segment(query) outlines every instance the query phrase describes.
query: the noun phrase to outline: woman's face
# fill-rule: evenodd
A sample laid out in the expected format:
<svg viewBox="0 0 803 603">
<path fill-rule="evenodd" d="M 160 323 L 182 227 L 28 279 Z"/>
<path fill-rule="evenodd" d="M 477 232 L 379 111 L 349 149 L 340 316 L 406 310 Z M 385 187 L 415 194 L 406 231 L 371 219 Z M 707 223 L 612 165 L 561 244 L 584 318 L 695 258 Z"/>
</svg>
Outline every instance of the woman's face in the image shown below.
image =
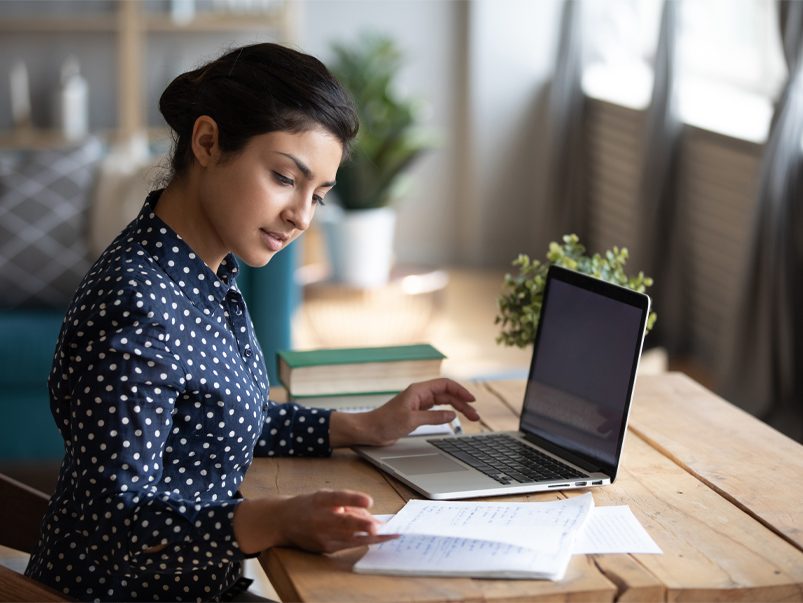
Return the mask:
<svg viewBox="0 0 803 603">
<path fill-rule="evenodd" d="M 233 252 L 250 266 L 264 266 L 275 254 L 301 235 L 309 226 L 316 208 L 334 184 L 337 170 L 343 154 L 343 147 L 337 138 L 321 127 L 302 132 L 272 132 L 254 137 L 240 153 L 210 162 L 202 172 L 199 189 L 200 205 L 211 230 L 209 243 L 218 250 L 210 255 L 220 260 L 229 252 Z"/>
</svg>

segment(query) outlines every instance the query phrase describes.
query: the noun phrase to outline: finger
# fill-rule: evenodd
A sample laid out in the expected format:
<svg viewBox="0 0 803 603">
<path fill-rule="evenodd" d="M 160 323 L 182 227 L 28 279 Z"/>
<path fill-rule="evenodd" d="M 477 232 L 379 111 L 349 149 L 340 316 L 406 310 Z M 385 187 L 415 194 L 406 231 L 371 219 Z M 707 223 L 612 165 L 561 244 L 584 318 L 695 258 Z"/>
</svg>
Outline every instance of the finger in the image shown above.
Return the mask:
<svg viewBox="0 0 803 603">
<path fill-rule="evenodd" d="M 346 508 L 346 511 L 337 517 L 337 530 L 343 530 L 347 533 L 362 532 L 373 534 L 377 533 L 382 525 L 382 523 L 369 513 L 367 513 L 364 509 Z"/>
<path fill-rule="evenodd" d="M 428 410 L 436 406 L 450 406 L 464 415 L 468 419 L 471 421 L 480 421 L 480 415 L 474 407 L 472 403 L 450 397 L 445 395 L 441 395 L 436 398 L 433 405 L 428 408 L 421 408 L 421 410 Z"/>
<path fill-rule="evenodd" d="M 375 544 L 385 542 L 399 538 L 401 534 L 378 534 L 370 535 L 359 533 L 354 533 L 351 537 L 340 539 L 336 539 L 342 546 L 346 547 L 361 546 Z"/>
<path fill-rule="evenodd" d="M 373 500 L 369 495 L 359 492 L 346 490 L 327 491 L 324 490 L 316 492 L 317 502 L 325 506 L 332 507 L 341 507 L 370 508 L 373 504 Z"/>
<path fill-rule="evenodd" d="M 426 402 L 431 407 L 436 397 L 445 396 L 458 401 L 470 402 L 475 400 L 473 394 L 463 386 L 452 380 L 447 378 L 439 378 L 428 381 L 416 383 L 410 386 L 410 389 L 415 396 L 422 407 Z"/>
<path fill-rule="evenodd" d="M 454 408 L 460 412 L 467 418 L 472 421 L 480 421 L 480 416 L 478 412 L 475 407 L 468 402 L 461 400 L 452 400 L 450 403 Z"/>
<path fill-rule="evenodd" d="M 332 553 L 341 550 L 363 546 L 378 544 L 398 538 L 397 534 L 379 535 L 369 536 L 355 535 L 350 538 L 328 540 L 322 548 L 325 552 Z"/>
<path fill-rule="evenodd" d="M 363 507 L 343 507 L 345 513 L 348 513 L 355 516 L 365 518 L 377 523 L 379 524 L 383 523 L 379 519 L 368 510 Z"/>
<path fill-rule="evenodd" d="M 448 394 L 462 400 L 471 401 L 475 400 L 475 396 L 466 388 L 450 378 L 438 378 L 427 382 L 423 382 L 429 385 L 430 389 L 435 395 L 442 394 Z"/>
<path fill-rule="evenodd" d="M 468 402 L 450 397 L 446 395 L 439 395 L 435 401 L 437 406 L 451 406 L 463 414 L 467 418 L 472 421 L 476 421 L 480 419 L 479 413 L 478 412 L 471 402 Z"/>
<path fill-rule="evenodd" d="M 454 398 L 447 395 L 440 395 L 433 399 L 424 401 L 417 404 L 417 408 L 413 412 L 417 411 L 422 412 L 430 411 L 436 407 L 441 406 L 451 406 L 455 409 L 463 414 L 467 418 L 472 421 L 476 421 L 480 420 L 480 416 L 476 409 L 469 402 Z M 439 422 L 444 422 L 452 420 L 455 416 L 454 412 L 449 416 L 451 417 Z"/>
<path fill-rule="evenodd" d="M 437 425 L 450 422 L 456 418 L 456 412 L 449 410 L 431 410 L 429 411 L 423 411 L 415 413 L 412 418 L 416 427 L 423 425 Z"/>
<path fill-rule="evenodd" d="M 375 535 L 355 535 L 355 540 L 358 546 L 376 544 L 393 540 L 398 539 L 401 534 L 379 534 Z"/>
</svg>

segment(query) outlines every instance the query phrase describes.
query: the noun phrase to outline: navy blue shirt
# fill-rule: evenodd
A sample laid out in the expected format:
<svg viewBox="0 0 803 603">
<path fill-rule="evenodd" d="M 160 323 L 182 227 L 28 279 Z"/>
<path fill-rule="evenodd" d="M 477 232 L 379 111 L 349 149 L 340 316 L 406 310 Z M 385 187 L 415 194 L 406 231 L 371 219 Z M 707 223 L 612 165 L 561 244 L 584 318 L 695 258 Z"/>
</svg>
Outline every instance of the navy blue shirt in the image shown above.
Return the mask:
<svg viewBox="0 0 803 603">
<path fill-rule="evenodd" d="M 120 234 L 93 266 L 77 290 L 59 336 L 49 383 L 52 412 L 66 445 L 56 491 L 43 521 L 40 540 L 25 573 L 75 598 L 109 600 L 208 600 L 217 598 L 239 578 L 243 556 L 232 530 L 233 512 L 242 499 L 237 491 L 254 455 L 329 455 L 329 412 L 270 401 L 266 368 L 242 295 L 236 287 L 237 262 L 230 254 L 215 274 L 174 231 L 154 214 L 159 191 L 150 194 L 139 216 Z M 159 545 L 167 545 L 156 554 L 144 550 Z"/>
</svg>

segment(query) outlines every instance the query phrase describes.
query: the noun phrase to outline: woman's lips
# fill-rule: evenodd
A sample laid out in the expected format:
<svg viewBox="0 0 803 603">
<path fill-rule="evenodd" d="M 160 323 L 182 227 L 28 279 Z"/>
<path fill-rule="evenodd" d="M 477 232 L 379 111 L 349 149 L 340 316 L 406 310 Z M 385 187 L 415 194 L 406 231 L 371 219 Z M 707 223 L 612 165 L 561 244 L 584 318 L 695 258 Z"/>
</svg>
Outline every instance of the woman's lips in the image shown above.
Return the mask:
<svg viewBox="0 0 803 603">
<path fill-rule="evenodd" d="M 260 229 L 261 236 L 266 245 L 271 251 L 276 252 L 282 249 L 288 239 L 287 235 L 284 235 L 277 233 Z"/>
</svg>

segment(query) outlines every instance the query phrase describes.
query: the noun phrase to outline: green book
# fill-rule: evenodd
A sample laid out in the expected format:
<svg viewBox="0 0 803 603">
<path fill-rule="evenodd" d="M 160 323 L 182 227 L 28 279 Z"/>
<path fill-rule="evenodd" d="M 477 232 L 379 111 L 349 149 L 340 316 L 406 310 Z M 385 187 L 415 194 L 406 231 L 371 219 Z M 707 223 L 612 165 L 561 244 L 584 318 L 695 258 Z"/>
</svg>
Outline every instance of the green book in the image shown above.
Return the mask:
<svg viewBox="0 0 803 603">
<path fill-rule="evenodd" d="M 328 396 L 380 392 L 394 392 L 402 390 L 411 383 L 439 377 L 444 354 L 428 343 L 411 345 L 376 347 L 304 350 L 282 350 L 277 353 L 279 378 L 291 396 Z"/>
</svg>

